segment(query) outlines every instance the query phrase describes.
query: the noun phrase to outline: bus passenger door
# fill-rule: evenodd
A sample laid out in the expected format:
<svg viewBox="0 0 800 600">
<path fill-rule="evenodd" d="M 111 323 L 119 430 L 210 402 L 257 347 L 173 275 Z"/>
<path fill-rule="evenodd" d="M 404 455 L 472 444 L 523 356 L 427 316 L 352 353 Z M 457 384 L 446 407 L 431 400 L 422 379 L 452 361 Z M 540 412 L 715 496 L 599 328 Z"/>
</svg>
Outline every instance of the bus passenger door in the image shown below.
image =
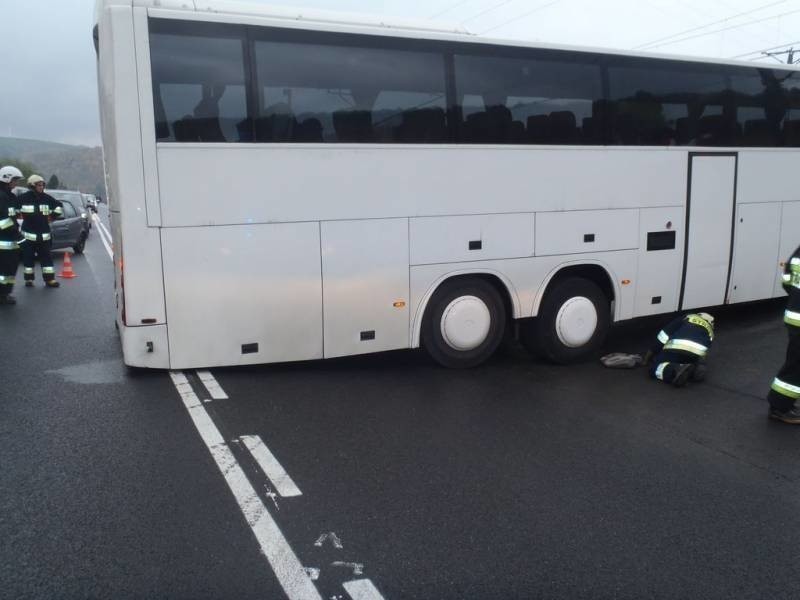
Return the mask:
<svg viewBox="0 0 800 600">
<path fill-rule="evenodd" d="M 684 259 L 684 274 L 681 305 L 682 310 L 724 304 L 728 285 L 732 246 L 732 232 L 735 197 L 737 156 L 730 154 L 707 155 L 707 154 L 690 155 L 689 190 L 687 209 L 686 253 Z"/>
<path fill-rule="evenodd" d="M 326 358 L 405 348 L 409 348 L 409 244 L 408 219 L 374 219 L 370 220 L 322 222 L 321 228 L 323 290 L 324 354 Z"/>
</svg>

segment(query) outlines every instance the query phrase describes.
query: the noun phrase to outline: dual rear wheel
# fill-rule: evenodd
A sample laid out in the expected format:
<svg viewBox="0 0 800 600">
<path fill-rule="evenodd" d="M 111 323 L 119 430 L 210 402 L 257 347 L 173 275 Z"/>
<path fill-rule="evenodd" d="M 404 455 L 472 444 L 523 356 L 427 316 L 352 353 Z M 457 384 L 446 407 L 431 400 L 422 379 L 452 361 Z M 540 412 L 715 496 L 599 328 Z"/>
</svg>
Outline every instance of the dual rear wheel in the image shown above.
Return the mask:
<svg viewBox="0 0 800 600">
<path fill-rule="evenodd" d="M 497 289 L 487 280 L 469 277 L 447 281 L 435 292 L 426 309 L 421 333 L 423 346 L 435 361 L 449 368 L 468 368 L 483 363 L 493 354 L 504 338 L 509 319 L 504 301 Z M 610 313 L 609 300 L 597 284 L 587 279 L 572 277 L 555 282 L 548 291 L 541 305 L 538 318 L 524 321 L 520 331 L 520 340 L 526 349 L 557 363 L 575 362 L 594 352 L 602 344 L 610 325 Z"/>
</svg>

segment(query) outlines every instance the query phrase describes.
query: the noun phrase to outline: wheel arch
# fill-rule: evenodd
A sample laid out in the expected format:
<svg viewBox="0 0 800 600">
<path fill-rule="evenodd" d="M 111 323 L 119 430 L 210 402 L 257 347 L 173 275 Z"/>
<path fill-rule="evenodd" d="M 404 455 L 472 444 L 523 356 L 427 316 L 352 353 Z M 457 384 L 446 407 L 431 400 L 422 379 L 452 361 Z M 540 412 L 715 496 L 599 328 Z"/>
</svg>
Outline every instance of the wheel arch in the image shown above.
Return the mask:
<svg viewBox="0 0 800 600">
<path fill-rule="evenodd" d="M 596 283 L 606 296 L 612 309 L 612 321 L 616 321 L 620 309 L 618 300 L 621 296 L 618 280 L 614 275 L 612 269 L 606 264 L 599 261 L 581 261 L 581 262 L 561 264 L 551 271 L 542 283 L 536 294 L 530 315 L 534 317 L 538 315 L 543 299 L 555 283 L 564 279 L 575 277 L 586 279 Z"/>
<path fill-rule="evenodd" d="M 411 330 L 410 348 L 416 348 L 420 347 L 421 330 L 426 310 L 432 297 L 439 288 L 447 282 L 459 279 L 481 279 L 489 283 L 498 291 L 505 307 L 507 317 L 516 319 L 521 317 L 521 306 L 516 288 L 508 277 L 496 271 L 478 270 L 459 270 L 442 275 L 431 283 L 420 301 L 414 314 Z"/>
</svg>

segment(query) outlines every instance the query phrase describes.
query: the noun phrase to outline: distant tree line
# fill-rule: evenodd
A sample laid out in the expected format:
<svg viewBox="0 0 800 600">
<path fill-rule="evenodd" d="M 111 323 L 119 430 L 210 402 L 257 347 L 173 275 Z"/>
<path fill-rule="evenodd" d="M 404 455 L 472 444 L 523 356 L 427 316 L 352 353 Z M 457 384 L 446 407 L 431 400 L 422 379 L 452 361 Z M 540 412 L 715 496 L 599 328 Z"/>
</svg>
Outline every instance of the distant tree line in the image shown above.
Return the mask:
<svg viewBox="0 0 800 600">
<path fill-rule="evenodd" d="M 22 160 L 4 157 L 0 157 L 0 166 L 13 166 L 19 169 L 23 174 L 23 176 L 26 180 L 31 174 L 42 174 L 33 164 Z M 52 174 L 47 181 L 46 187 L 52 189 L 58 189 L 62 186 L 67 187 L 65 183 L 61 182 L 56 174 Z"/>
</svg>

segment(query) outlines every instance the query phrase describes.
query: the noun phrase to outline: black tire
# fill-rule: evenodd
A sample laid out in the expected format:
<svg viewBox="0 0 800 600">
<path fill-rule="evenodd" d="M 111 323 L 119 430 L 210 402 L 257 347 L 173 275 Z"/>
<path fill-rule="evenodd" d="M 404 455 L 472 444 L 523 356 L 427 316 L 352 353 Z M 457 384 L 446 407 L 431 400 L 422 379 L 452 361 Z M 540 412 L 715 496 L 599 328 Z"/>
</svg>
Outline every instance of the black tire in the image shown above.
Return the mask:
<svg viewBox="0 0 800 600">
<path fill-rule="evenodd" d="M 520 339 L 525 348 L 537 355 L 544 357 L 558 364 L 574 363 L 586 358 L 599 349 L 607 336 L 611 321 L 609 300 L 597 284 L 587 279 L 574 277 L 557 281 L 547 292 L 543 300 L 537 318 L 528 320 L 522 324 Z M 580 303 L 584 309 L 589 307 L 581 298 L 590 301 L 596 313 L 596 324 L 593 331 L 583 330 L 579 326 L 574 330 L 577 337 L 590 336 L 585 340 L 576 345 L 567 343 L 561 330 L 563 325 L 558 322 L 560 312 L 569 308 L 570 303 Z"/>
<path fill-rule="evenodd" d="M 489 283 L 480 279 L 465 278 L 446 282 L 437 289 L 426 308 L 421 333 L 423 347 L 434 360 L 443 366 L 450 368 L 469 368 L 479 365 L 491 357 L 503 339 L 506 326 L 506 311 L 500 293 Z M 446 340 L 442 332 L 442 318 L 445 312 L 454 301 L 468 297 L 475 297 L 488 309 L 489 320 L 488 331 L 484 339 L 478 346 L 468 349 L 460 349 L 453 346 Z"/>
<path fill-rule="evenodd" d="M 86 240 L 86 236 L 81 236 L 76 244 L 73 246 L 73 250 L 75 254 L 81 254 L 84 252 Z"/>
</svg>

